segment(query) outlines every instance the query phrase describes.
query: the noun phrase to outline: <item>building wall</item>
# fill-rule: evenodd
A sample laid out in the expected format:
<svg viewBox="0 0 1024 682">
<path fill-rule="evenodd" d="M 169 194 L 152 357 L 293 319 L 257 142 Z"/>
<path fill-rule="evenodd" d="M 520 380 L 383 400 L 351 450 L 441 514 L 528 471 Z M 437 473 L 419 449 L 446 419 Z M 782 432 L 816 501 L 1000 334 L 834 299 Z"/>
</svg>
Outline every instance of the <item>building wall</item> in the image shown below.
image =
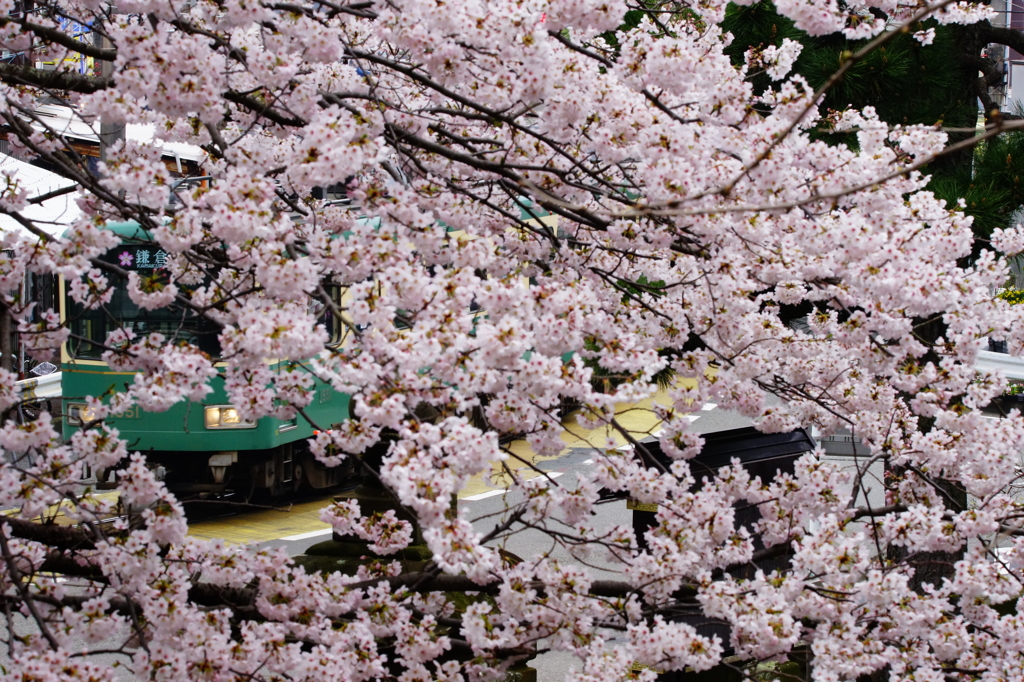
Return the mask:
<svg viewBox="0 0 1024 682">
<path fill-rule="evenodd" d="M 1006 83 L 1002 98 L 996 98 L 1005 113 L 1024 115 L 1024 55 L 1004 46 L 993 45 L 989 55 L 1002 63 Z M 1000 14 L 992 23 L 996 25 L 1024 30 L 1024 0 L 994 0 L 990 6 Z"/>
</svg>

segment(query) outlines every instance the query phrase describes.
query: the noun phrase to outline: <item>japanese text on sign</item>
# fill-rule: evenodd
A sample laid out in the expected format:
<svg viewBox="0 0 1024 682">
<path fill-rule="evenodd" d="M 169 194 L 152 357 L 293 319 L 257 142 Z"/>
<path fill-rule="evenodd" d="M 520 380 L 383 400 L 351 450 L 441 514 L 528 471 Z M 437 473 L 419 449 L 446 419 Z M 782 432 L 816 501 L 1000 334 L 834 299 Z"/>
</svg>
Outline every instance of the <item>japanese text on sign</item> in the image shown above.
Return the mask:
<svg viewBox="0 0 1024 682">
<path fill-rule="evenodd" d="M 118 264 L 123 268 L 140 270 L 147 269 L 156 269 L 166 267 L 166 261 L 168 254 L 161 249 L 154 250 L 142 248 L 133 251 L 127 249 L 119 253 L 117 257 Z"/>
</svg>

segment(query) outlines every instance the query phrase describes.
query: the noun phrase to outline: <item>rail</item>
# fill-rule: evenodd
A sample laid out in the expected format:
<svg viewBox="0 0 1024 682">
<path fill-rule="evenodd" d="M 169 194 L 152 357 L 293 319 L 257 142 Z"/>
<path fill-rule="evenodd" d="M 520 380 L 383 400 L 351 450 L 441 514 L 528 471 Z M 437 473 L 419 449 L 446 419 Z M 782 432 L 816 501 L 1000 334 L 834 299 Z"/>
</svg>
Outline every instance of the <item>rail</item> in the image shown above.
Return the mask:
<svg viewBox="0 0 1024 682">
<path fill-rule="evenodd" d="M 16 382 L 16 390 L 22 400 L 44 400 L 58 398 L 62 396 L 61 372 L 53 372 L 53 373 L 36 378 L 27 379 Z"/>
<path fill-rule="evenodd" d="M 1004 353 L 983 350 L 979 352 L 977 364 L 978 369 L 997 370 L 1001 371 L 1004 377 L 1008 379 L 1019 380 L 1024 380 L 1024 358 L 1014 357 Z"/>
</svg>

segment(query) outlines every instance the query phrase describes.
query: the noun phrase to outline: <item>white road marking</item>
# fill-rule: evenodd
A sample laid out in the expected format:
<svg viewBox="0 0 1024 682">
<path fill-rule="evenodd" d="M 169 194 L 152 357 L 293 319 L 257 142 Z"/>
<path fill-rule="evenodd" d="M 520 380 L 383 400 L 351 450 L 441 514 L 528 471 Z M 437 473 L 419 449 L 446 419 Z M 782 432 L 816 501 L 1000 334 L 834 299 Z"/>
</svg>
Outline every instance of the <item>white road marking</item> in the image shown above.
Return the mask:
<svg viewBox="0 0 1024 682">
<path fill-rule="evenodd" d="M 594 464 L 594 460 L 592 459 L 588 459 L 583 461 L 582 460 L 581 464 L 591 465 Z"/>
<path fill-rule="evenodd" d="M 706 403 L 701 407 L 702 411 L 709 411 L 715 409 L 717 406 L 717 404 L 711 403 Z"/>
<path fill-rule="evenodd" d="M 495 496 L 507 494 L 508 490 L 506 489 L 496 489 L 463 498 L 460 499 L 467 501 L 475 501 L 484 499 Z M 565 472 L 552 471 L 554 472 L 547 472 L 547 478 L 552 479 L 562 476 Z M 525 480 L 532 480 L 539 477 L 535 477 Z"/>
<path fill-rule="evenodd" d="M 506 494 L 507 490 L 505 489 L 495 489 L 482 493 L 462 498 L 463 500 L 472 501 L 480 500 L 488 498 L 494 496 Z"/>
<path fill-rule="evenodd" d="M 692 423 L 700 418 L 700 415 L 694 415 L 690 414 L 692 415 L 686 415 L 685 418 Z"/>
<path fill-rule="evenodd" d="M 333 533 L 333 528 L 327 528 L 323 529 L 279 538 L 279 540 L 290 541 L 298 541 Z"/>
</svg>

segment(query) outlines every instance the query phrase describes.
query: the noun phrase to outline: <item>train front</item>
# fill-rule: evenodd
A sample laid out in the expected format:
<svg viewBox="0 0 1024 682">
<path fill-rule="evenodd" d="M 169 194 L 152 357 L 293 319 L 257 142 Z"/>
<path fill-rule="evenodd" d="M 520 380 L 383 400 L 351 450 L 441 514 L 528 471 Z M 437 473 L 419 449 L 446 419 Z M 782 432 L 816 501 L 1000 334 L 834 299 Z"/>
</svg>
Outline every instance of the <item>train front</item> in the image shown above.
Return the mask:
<svg viewBox="0 0 1024 682">
<path fill-rule="evenodd" d="M 233 493 L 248 499 L 256 493 L 276 497 L 306 487 L 318 489 L 340 485 L 353 474 L 349 469 L 322 467 L 309 451 L 305 441 L 314 434 L 312 425 L 300 416 L 287 421 L 270 417 L 253 420 L 242 419 L 237 409 L 228 402 L 223 382 L 224 363 L 217 363 L 218 374 L 204 403 L 179 402 L 164 413 L 147 412 L 135 407 L 106 421 L 128 442 L 130 451 L 142 452 L 170 489 L 185 498 Z M 115 371 L 101 358 L 108 340 L 116 329 L 132 330 L 137 336 L 160 332 L 170 343 L 190 343 L 216 360 L 220 352 L 216 325 L 178 305 L 149 311 L 139 307 L 129 298 L 126 279 L 108 274 L 114 293 L 109 303 L 97 309 L 88 309 L 69 298 L 66 281 L 60 281 L 60 294 L 71 337 L 62 347 L 64 438 L 69 438 L 92 417 L 84 400 L 88 396 L 109 398 L 132 383 L 134 372 Z M 136 223 L 109 225 L 123 243 L 101 259 L 128 272 L 151 275 L 164 268 L 167 256 Z M 313 399 L 305 411 L 315 424 L 335 424 L 349 417 L 349 397 L 316 380 Z M 287 371 L 297 363 L 266 360 L 272 371 Z M 331 330 L 336 324 L 327 310 L 320 320 Z M 108 472 L 96 472 L 102 486 Z"/>
</svg>

